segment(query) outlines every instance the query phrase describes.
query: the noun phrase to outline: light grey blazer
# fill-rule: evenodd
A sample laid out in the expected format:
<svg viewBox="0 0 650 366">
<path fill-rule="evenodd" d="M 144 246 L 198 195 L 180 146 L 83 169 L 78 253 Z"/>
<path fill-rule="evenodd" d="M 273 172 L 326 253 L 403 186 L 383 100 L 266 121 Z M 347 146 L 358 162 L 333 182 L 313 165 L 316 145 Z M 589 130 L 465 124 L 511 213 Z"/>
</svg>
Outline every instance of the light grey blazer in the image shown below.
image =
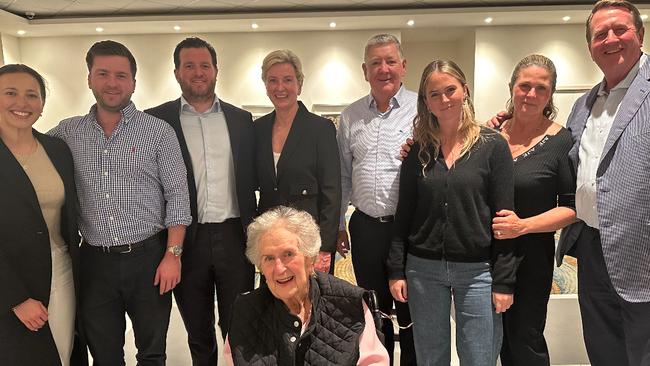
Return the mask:
<svg viewBox="0 0 650 366">
<path fill-rule="evenodd" d="M 650 91 L 650 57 L 648 57 L 630 86 L 622 102 L 609 133 L 597 171 L 597 203 L 600 234 L 605 262 L 612 283 L 618 294 L 628 302 L 650 302 L 650 99 L 648 95 Z M 575 143 L 568 154 L 576 172 L 579 162 L 579 148 L 582 135 L 592 107 L 596 99 L 600 83 L 577 100 L 568 119 L 567 127 L 571 132 Z M 585 224 L 581 221 L 563 229 L 556 255 L 557 263 L 561 264 L 563 256 L 575 243 Z"/>
</svg>

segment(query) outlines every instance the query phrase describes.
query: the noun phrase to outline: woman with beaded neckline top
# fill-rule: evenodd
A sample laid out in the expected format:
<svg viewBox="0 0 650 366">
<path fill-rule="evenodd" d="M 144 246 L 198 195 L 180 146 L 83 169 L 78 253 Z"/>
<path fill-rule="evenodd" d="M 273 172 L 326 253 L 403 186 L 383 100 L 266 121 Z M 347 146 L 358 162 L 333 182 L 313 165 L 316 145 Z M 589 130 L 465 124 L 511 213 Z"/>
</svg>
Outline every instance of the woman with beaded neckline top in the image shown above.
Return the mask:
<svg viewBox="0 0 650 366">
<path fill-rule="evenodd" d="M 513 306 L 503 316 L 504 339 L 501 354 L 502 366 L 520 365 L 543 366 L 551 364 L 544 334 L 547 308 L 552 284 L 555 245 L 554 232 L 575 221 L 575 177 L 567 154 L 573 145 L 571 133 L 553 120 L 557 112 L 553 102 L 553 95 L 556 89 L 557 75 L 553 62 L 545 56 L 533 54 L 522 59 L 514 68 L 509 85 L 511 97 L 507 104 L 509 118 L 500 127 L 501 134 L 507 140 L 514 163 L 515 211 L 499 210 L 493 220 L 493 231 L 495 238 L 502 239 L 516 238 L 516 254 L 518 265 Z"/>
<path fill-rule="evenodd" d="M 7 366 L 42 365 L 73 365 L 88 364 L 83 351 L 74 353 L 76 308 L 75 296 L 78 262 L 77 200 L 75 187 L 72 156 L 64 141 L 37 132 L 32 127 L 43 111 L 46 93 L 44 80 L 38 72 L 25 65 L 12 64 L 0 67 L 0 172 L 0 266 L 0 276 L 3 286 L 0 298 L 0 364 Z"/>
</svg>

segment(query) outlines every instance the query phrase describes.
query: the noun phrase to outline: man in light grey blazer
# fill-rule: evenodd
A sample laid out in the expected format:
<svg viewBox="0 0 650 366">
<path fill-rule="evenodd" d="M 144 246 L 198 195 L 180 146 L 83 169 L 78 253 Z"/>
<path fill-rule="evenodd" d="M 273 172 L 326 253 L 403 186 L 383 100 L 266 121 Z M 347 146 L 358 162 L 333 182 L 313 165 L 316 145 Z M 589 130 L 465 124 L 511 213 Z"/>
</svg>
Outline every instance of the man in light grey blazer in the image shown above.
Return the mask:
<svg viewBox="0 0 650 366">
<path fill-rule="evenodd" d="M 563 230 L 557 254 L 558 264 L 566 252 L 574 253 L 578 258 L 579 299 L 586 347 L 592 365 L 650 365 L 650 96 L 650 59 L 641 50 L 644 33 L 643 23 L 637 8 L 627 1 L 602 0 L 596 3 L 587 21 L 587 43 L 592 58 L 604 74 L 604 80 L 576 101 L 566 127 L 571 131 L 575 142 L 569 154 L 577 173 L 576 210 L 579 221 Z"/>
</svg>

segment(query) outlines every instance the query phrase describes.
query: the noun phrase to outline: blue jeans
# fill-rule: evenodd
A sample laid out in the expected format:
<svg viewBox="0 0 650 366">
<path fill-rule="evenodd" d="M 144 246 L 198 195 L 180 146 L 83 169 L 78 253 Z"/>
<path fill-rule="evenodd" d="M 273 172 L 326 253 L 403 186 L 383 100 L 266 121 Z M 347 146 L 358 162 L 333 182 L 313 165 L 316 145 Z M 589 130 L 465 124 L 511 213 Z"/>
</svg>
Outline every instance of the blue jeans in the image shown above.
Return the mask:
<svg viewBox="0 0 650 366">
<path fill-rule="evenodd" d="M 451 354 L 450 306 L 453 298 L 456 315 L 456 343 L 460 364 L 464 366 L 494 366 L 501 347 L 502 333 L 501 316 L 493 310 L 490 266 L 488 262 L 471 263 L 451 262 L 443 260 L 431 260 L 408 255 L 406 265 L 408 300 L 413 322 L 416 354 L 418 365 L 435 366 L 450 366 Z"/>
</svg>

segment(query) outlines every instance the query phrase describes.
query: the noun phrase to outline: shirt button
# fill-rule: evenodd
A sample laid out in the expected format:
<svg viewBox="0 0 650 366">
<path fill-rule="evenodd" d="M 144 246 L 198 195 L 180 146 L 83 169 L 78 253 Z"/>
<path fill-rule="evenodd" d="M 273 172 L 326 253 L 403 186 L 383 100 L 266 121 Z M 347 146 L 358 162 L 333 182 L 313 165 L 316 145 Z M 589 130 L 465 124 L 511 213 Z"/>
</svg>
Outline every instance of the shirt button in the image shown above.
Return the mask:
<svg viewBox="0 0 650 366">
<path fill-rule="evenodd" d="M 302 190 L 302 195 L 307 195 L 307 190 L 305 189 Z"/>
<path fill-rule="evenodd" d="M 106 171 L 102 174 L 104 174 L 104 176 L 108 176 L 108 172 Z"/>
<path fill-rule="evenodd" d="M 110 194 L 107 193 L 105 196 L 106 198 L 110 198 Z"/>
<path fill-rule="evenodd" d="M 105 149 L 104 151 L 103 149 L 103 153 L 106 154 L 108 153 L 108 150 Z"/>
<path fill-rule="evenodd" d="M 273 190 L 275 191 L 278 191 L 278 188 L 276 187 L 275 186 Z"/>
<path fill-rule="evenodd" d="M 293 335 L 290 339 L 290 343 L 291 341 L 292 343 L 296 341 L 296 337 L 294 336 Z"/>
<path fill-rule="evenodd" d="M 119 240 L 116 236 L 114 239 L 115 243 L 116 242 Z"/>
<path fill-rule="evenodd" d="M 299 327 L 300 323 L 297 321 L 295 321 L 294 324 L 295 327 Z"/>
<path fill-rule="evenodd" d="M 115 219 L 113 218 L 115 217 L 111 216 L 109 217 L 110 221 L 113 221 Z"/>
</svg>

